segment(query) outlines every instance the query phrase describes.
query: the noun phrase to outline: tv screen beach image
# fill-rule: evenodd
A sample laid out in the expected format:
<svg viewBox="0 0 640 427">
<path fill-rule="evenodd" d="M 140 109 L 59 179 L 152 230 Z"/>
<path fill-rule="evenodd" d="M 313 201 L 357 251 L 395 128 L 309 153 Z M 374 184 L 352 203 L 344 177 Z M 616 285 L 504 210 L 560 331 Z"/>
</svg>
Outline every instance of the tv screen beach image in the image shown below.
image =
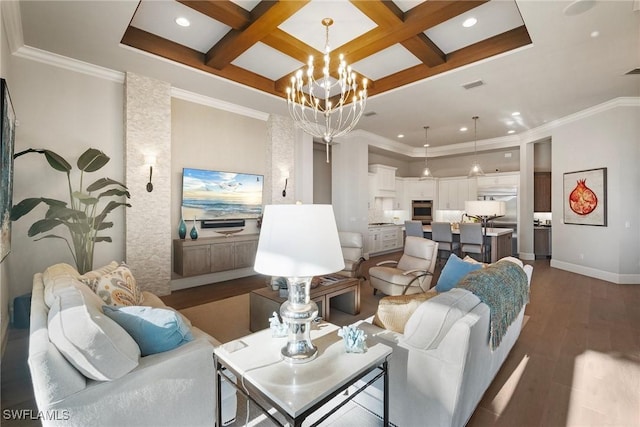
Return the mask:
<svg viewBox="0 0 640 427">
<path fill-rule="evenodd" d="M 262 202 L 263 176 L 261 175 L 183 168 L 182 216 L 185 221 L 193 220 L 220 219 L 256 219 L 262 214 Z"/>
</svg>

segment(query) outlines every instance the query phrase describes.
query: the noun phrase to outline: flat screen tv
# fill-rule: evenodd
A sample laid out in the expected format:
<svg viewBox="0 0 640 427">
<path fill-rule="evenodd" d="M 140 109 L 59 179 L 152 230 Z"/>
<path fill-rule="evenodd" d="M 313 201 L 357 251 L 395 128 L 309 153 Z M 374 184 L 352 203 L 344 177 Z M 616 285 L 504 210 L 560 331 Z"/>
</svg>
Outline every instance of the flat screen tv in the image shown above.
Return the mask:
<svg viewBox="0 0 640 427">
<path fill-rule="evenodd" d="M 183 168 L 182 197 L 182 210 L 183 217 L 186 221 L 194 219 L 200 220 L 257 219 L 262 213 L 263 175 Z"/>
</svg>

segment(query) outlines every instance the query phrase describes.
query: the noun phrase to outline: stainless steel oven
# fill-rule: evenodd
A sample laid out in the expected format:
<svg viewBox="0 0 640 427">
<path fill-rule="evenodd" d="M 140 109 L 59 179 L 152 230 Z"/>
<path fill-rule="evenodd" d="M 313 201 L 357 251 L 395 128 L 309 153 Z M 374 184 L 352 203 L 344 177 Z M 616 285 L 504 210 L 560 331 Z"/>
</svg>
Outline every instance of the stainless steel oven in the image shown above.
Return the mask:
<svg viewBox="0 0 640 427">
<path fill-rule="evenodd" d="M 425 224 L 429 224 L 432 222 L 433 208 L 433 204 L 432 200 L 412 200 L 412 219 L 421 221 Z"/>
</svg>

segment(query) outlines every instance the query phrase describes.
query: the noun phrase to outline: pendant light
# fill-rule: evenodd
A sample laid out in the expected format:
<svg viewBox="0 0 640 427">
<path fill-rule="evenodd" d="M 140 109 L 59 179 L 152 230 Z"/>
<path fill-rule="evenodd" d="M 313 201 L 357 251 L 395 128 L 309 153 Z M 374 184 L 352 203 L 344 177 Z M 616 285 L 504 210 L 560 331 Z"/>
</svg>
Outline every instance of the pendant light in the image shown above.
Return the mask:
<svg viewBox="0 0 640 427">
<path fill-rule="evenodd" d="M 471 117 L 474 121 L 474 161 L 468 174 L 468 177 L 484 176 L 484 173 L 477 159 L 477 122 L 478 116 Z"/>
<path fill-rule="evenodd" d="M 425 151 L 425 161 L 424 168 L 422 174 L 422 178 L 432 178 L 433 176 L 429 168 L 427 163 L 428 161 L 428 146 L 429 148 L 428 139 L 428 132 L 429 126 L 424 126 L 425 132 L 425 145 L 424 143 Z"/>
</svg>

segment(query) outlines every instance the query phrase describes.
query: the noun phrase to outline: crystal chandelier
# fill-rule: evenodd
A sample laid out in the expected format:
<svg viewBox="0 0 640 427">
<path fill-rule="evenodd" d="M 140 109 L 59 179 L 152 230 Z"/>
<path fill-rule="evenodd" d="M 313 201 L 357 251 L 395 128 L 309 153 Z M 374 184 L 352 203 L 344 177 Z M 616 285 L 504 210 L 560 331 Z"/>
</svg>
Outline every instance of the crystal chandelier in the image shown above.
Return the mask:
<svg viewBox="0 0 640 427">
<path fill-rule="evenodd" d="M 476 149 L 477 141 L 477 122 L 478 116 L 471 117 L 474 121 L 474 161 L 468 174 L 468 177 L 472 177 L 483 176 L 484 173 L 477 159 L 477 147 Z"/>
<path fill-rule="evenodd" d="M 326 145 L 327 157 L 329 163 L 329 146 L 333 140 L 346 134 L 354 128 L 362 115 L 365 107 L 367 95 L 367 78 L 362 78 L 362 90 L 358 91 L 358 86 L 356 75 L 346 63 L 342 54 L 338 57 L 340 61 L 337 71 L 337 79 L 331 76 L 329 37 L 329 28 L 333 23 L 332 18 L 326 18 L 322 20 L 326 32 L 324 60 L 324 65 L 321 76 L 316 81 L 313 60 L 313 56 L 309 57 L 306 72 L 300 69 L 290 78 L 290 85 L 287 89 L 287 101 L 289 112 L 295 123 L 307 133 L 314 137 L 321 138 Z"/>
<path fill-rule="evenodd" d="M 424 168 L 422 174 L 422 178 L 428 178 L 433 177 L 433 176 L 429 168 L 427 163 L 428 159 L 428 146 L 429 148 L 428 139 L 428 132 L 429 126 L 424 126 L 425 132 L 425 145 L 424 143 L 425 151 L 425 161 Z"/>
</svg>

